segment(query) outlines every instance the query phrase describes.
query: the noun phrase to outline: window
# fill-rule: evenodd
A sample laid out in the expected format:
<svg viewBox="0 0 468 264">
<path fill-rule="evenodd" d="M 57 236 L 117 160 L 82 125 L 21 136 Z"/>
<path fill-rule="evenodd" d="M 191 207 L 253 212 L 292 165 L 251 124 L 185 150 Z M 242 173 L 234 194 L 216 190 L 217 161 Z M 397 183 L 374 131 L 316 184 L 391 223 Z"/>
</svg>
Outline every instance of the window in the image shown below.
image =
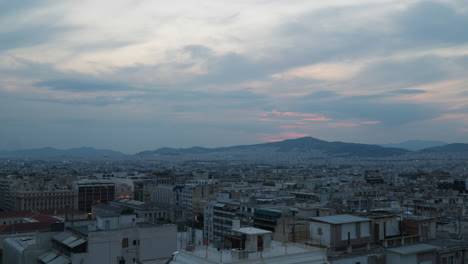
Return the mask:
<svg viewBox="0 0 468 264">
<path fill-rule="evenodd" d="M 449 256 L 448 259 L 448 264 L 455 264 L 454 256 Z"/>
<path fill-rule="evenodd" d="M 133 244 L 134 246 L 138 243 L 137 242 L 136 240 L 133 240 Z"/>
<path fill-rule="evenodd" d="M 124 238 L 123 240 L 122 238 L 122 248 L 128 248 L 128 238 Z"/>
</svg>

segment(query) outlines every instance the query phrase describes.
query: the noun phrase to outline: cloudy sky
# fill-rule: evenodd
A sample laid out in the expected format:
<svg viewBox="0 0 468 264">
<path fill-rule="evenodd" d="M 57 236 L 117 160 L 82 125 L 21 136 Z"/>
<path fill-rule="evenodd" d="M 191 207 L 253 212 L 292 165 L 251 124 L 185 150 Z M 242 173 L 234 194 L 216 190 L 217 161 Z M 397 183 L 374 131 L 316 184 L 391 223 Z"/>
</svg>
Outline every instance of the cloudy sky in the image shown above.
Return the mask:
<svg viewBox="0 0 468 264">
<path fill-rule="evenodd" d="M 326 140 L 366 143 L 388 143 L 416 139 L 468 143 L 468 2 L 464 0 L 431 1 L 399 0 L 237 0 L 233 1 L 205 0 L 196 1 L 182 0 L 163 1 L 155 0 L 30 0 L 16 1 L 0 0 L 0 149 L 32 148 L 50 146 L 61 148 L 88 146 L 118 150 L 129 153 L 166 146 L 175 147 L 203 146 L 210 147 L 266 142 L 305 136 L 311 136 Z"/>
</svg>

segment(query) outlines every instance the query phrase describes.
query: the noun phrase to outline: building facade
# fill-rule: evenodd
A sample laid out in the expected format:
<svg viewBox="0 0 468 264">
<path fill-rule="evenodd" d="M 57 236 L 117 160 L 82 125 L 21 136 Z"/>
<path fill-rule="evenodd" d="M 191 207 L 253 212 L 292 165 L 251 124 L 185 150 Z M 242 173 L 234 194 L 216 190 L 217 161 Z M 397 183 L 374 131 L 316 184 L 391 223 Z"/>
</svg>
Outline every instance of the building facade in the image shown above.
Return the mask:
<svg viewBox="0 0 468 264">
<path fill-rule="evenodd" d="M 115 183 L 111 181 L 107 180 L 80 180 L 75 182 L 74 188 L 78 193 L 78 210 L 83 211 L 90 213 L 92 209 L 92 205 L 100 203 L 106 204 L 111 201 L 115 200 Z"/>
</svg>

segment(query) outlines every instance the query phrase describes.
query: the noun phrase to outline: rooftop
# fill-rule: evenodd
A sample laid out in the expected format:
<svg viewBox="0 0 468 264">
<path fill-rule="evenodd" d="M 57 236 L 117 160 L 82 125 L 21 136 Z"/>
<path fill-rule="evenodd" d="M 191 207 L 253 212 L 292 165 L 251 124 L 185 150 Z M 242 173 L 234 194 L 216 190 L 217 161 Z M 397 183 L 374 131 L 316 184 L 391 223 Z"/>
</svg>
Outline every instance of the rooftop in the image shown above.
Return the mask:
<svg viewBox="0 0 468 264">
<path fill-rule="evenodd" d="M 14 244 L 16 248 L 20 248 L 22 249 L 26 248 L 31 245 L 35 245 L 36 243 L 36 238 L 32 236 L 28 236 L 26 237 L 12 237 L 8 238 L 10 241 L 10 243 Z"/>
<path fill-rule="evenodd" d="M 48 251 L 38 257 L 43 263 L 50 264 L 67 264 L 71 263 L 70 259 L 64 256 L 58 255 L 56 253 L 49 251 Z"/>
<path fill-rule="evenodd" d="M 324 249 L 297 244 L 288 243 L 284 245 L 281 243 L 276 241 L 272 241 L 272 247 L 261 252 L 246 252 L 246 258 L 235 258 L 236 249 L 228 250 L 218 250 L 212 247 L 200 246 L 195 247 L 193 251 L 188 251 L 180 250 L 174 259 L 172 263 L 240 263 L 244 262 L 249 263 L 282 263 L 286 264 L 291 263 L 300 263 L 321 264 L 326 262 Z"/>
<path fill-rule="evenodd" d="M 273 233 L 270 231 L 261 229 L 252 227 L 243 227 L 245 228 L 233 229 L 234 232 L 237 232 L 242 234 L 251 235 L 255 235 L 268 234 Z"/>
<path fill-rule="evenodd" d="M 419 253 L 423 252 L 432 251 L 439 248 L 440 247 L 436 246 L 427 244 L 420 243 L 422 244 L 417 244 L 404 246 L 400 247 L 387 249 L 387 251 L 393 252 L 402 255 L 406 255 Z"/>
<path fill-rule="evenodd" d="M 371 219 L 356 216 L 347 214 L 343 214 L 341 215 L 324 216 L 320 217 L 311 217 L 310 220 L 318 222 L 321 222 L 333 224 L 344 224 L 349 223 L 360 222 L 371 221 Z"/>
<path fill-rule="evenodd" d="M 22 233 L 38 231 L 49 231 L 50 229 L 50 223 L 47 223 L 35 222 L 33 223 L 23 223 L 7 225 L 4 225 L 0 227 L 0 234 L 2 233 L 6 234 L 7 233 L 13 234 L 14 233 Z"/>
<path fill-rule="evenodd" d="M 54 239 L 55 240 L 70 248 L 73 248 L 82 244 L 86 242 L 87 241 L 83 239 L 75 236 L 72 234 L 67 232 L 63 232 L 58 234 L 53 237 Z"/>
</svg>

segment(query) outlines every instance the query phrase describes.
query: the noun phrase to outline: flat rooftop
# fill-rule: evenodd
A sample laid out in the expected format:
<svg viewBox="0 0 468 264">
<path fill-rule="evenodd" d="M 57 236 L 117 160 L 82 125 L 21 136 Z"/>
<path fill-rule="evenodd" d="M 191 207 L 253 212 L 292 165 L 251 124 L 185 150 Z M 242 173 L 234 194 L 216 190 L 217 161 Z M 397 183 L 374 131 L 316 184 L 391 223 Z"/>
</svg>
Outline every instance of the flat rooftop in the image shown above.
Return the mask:
<svg viewBox="0 0 468 264">
<path fill-rule="evenodd" d="M 245 227 L 237 229 L 232 229 L 232 231 L 243 234 L 250 235 L 255 235 L 268 234 L 273 233 L 270 231 L 261 229 L 252 227 Z"/>
<path fill-rule="evenodd" d="M 387 249 L 387 251 L 388 251 L 402 255 L 407 255 L 425 252 L 432 251 L 437 249 L 440 247 L 436 246 L 422 243 L 420 244 L 409 245 L 405 246 Z"/>
<path fill-rule="evenodd" d="M 179 250 L 180 258 L 186 260 L 184 261 L 178 262 L 176 257 L 176 263 L 240 263 L 244 262 L 249 263 L 268 263 L 267 259 L 272 258 L 276 259 L 275 263 L 310 263 L 312 264 L 325 262 L 325 253 L 324 249 L 297 244 L 288 243 L 284 245 L 281 243 L 276 241 L 272 241 L 271 248 L 265 250 L 261 252 L 249 252 L 247 259 L 237 259 L 233 257 L 232 250 L 227 249 L 218 251 L 216 248 L 203 246 L 198 246 L 192 251 Z"/>
<path fill-rule="evenodd" d="M 344 224 L 349 223 L 362 222 L 371 221 L 371 219 L 356 216 L 347 214 L 344 214 L 340 215 L 325 216 L 319 217 L 314 217 L 308 218 L 313 221 L 326 223 L 335 224 Z"/>
</svg>

